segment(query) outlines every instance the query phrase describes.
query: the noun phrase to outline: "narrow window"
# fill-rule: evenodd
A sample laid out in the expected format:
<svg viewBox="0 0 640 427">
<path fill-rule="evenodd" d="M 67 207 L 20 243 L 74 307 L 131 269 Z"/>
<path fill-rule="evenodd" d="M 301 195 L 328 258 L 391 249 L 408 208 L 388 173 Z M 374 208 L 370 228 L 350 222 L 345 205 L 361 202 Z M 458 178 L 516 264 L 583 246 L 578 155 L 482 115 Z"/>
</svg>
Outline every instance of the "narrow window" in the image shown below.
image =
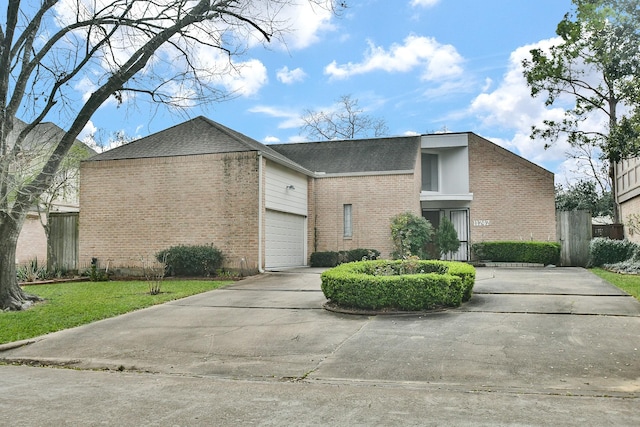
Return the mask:
<svg viewBox="0 0 640 427">
<path fill-rule="evenodd" d="M 352 237 L 353 233 L 352 226 L 352 204 L 343 204 L 343 222 L 344 238 Z"/>
<path fill-rule="evenodd" d="M 439 182 L 438 155 L 436 154 L 422 153 L 421 163 L 422 171 L 422 191 L 439 191 Z"/>
</svg>

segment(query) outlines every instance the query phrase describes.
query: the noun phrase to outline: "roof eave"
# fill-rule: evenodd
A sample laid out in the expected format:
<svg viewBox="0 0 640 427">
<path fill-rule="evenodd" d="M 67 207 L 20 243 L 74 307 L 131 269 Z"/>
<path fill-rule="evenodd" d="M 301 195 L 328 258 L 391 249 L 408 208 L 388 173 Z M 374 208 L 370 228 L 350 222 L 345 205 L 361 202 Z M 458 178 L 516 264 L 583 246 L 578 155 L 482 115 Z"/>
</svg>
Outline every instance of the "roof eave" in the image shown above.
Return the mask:
<svg viewBox="0 0 640 427">
<path fill-rule="evenodd" d="M 301 173 L 307 176 L 314 177 L 315 173 L 290 160 L 286 161 L 262 150 L 258 150 L 258 153 L 267 159 L 281 165 Z"/>
<path fill-rule="evenodd" d="M 415 170 L 411 169 L 406 170 L 400 170 L 378 171 L 366 171 L 354 172 L 334 173 L 330 173 L 319 171 L 314 172 L 314 178 L 321 178 L 344 177 L 374 176 L 389 175 L 406 175 L 415 173 Z"/>
</svg>

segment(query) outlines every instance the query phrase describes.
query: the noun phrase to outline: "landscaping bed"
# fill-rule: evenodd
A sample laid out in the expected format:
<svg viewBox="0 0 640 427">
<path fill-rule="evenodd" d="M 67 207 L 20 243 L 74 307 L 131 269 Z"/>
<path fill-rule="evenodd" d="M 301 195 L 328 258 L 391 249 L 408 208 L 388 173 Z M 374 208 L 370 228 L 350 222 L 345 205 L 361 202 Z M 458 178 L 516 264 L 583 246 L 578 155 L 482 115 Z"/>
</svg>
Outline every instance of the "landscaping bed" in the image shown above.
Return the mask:
<svg viewBox="0 0 640 427">
<path fill-rule="evenodd" d="M 446 307 L 455 307 L 470 299 L 475 281 L 475 268 L 467 263 L 432 260 L 411 260 L 380 260 L 346 263 L 326 271 L 321 276 L 322 283 L 321 287 L 325 297 L 329 300 L 327 304 L 330 309 L 340 308 L 349 311 L 363 310 L 365 312 L 416 311 L 429 310 Z"/>
</svg>

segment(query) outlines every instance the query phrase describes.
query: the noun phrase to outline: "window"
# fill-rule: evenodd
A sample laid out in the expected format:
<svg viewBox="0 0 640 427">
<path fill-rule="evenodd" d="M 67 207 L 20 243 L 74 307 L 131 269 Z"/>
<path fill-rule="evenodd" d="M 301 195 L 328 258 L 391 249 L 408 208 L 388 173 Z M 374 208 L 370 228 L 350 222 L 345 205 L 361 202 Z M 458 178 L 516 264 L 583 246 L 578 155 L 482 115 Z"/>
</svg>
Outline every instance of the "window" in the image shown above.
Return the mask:
<svg viewBox="0 0 640 427">
<path fill-rule="evenodd" d="M 437 154 L 422 153 L 421 157 L 422 177 L 422 191 L 439 191 L 439 170 L 438 166 L 439 160 Z"/>
<path fill-rule="evenodd" d="M 353 236 L 352 223 L 352 204 L 343 204 L 343 235 L 345 238 L 349 238 Z"/>
</svg>

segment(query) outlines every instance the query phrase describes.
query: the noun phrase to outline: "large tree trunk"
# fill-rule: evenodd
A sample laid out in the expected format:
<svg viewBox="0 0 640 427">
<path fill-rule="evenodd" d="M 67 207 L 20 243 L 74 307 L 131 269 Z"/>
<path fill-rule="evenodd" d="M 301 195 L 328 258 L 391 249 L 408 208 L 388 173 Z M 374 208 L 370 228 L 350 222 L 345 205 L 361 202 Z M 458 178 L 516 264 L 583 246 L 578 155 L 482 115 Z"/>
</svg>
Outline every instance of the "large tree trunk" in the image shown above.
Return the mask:
<svg viewBox="0 0 640 427">
<path fill-rule="evenodd" d="M 16 254 L 17 242 L 21 226 L 21 222 L 7 216 L 0 221 L 0 310 L 23 310 L 31 306 L 34 301 L 41 300 L 38 297 L 25 293 L 18 284 L 16 273 Z"/>
<path fill-rule="evenodd" d="M 613 223 L 618 225 L 621 221 L 620 214 L 620 207 L 618 203 L 617 190 L 617 186 L 616 165 L 615 161 L 609 159 L 609 176 L 611 184 L 611 190 L 613 205 Z"/>
</svg>

